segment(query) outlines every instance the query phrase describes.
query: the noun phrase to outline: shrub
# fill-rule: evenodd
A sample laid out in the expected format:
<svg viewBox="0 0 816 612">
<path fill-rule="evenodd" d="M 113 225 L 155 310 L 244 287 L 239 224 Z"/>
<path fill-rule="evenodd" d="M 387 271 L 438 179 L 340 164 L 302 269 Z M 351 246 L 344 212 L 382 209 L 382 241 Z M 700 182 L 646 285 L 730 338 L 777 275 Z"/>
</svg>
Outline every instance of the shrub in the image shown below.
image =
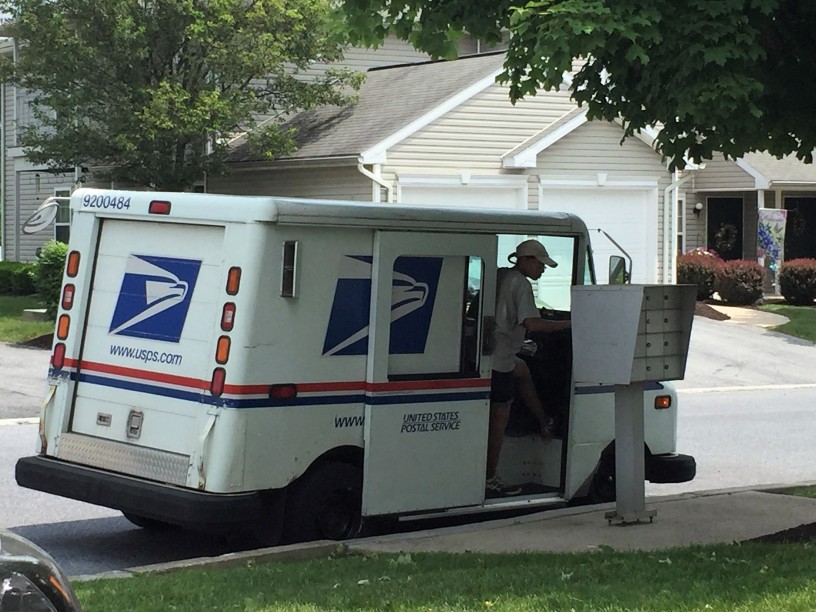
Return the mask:
<svg viewBox="0 0 816 612">
<path fill-rule="evenodd" d="M 35 265 L 34 278 L 34 285 L 41 301 L 52 319 L 56 318 L 60 296 L 64 268 L 67 255 L 67 244 L 51 240 L 44 245 Z"/>
<path fill-rule="evenodd" d="M 22 265 L 14 271 L 12 278 L 12 291 L 13 295 L 28 296 L 36 293 L 33 276 L 35 268 L 35 264 L 28 263 Z"/>
<path fill-rule="evenodd" d="M 782 264 L 778 278 L 781 292 L 787 303 L 794 305 L 811 305 L 816 297 L 816 259 L 795 259 Z"/>
<path fill-rule="evenodd" d="M 24 264 L 18 262 L 6 261 L 0 261 L 0 294 L 9 294 L 13 292 L 13 287 L 14 283 L 13 278 L 16 270 Z"/>
<path fill-rule="evenodd" d="M 697 286 L 697 300 L 703 300 L 710 299 L 715 289 L 716 272 L 722 263 L 720 257 L 713 251 L 702 249 L 696 249 L 677 257 L 677 284 L 693 284 Z"/>
<path fill-rule="evenodd" d="M 725 302 L 737 305 L 747 305 L 752 304 L 762 297 L 763 276 L 764 270 L 757 262 L 748 260 L 732 260 L 725 262 L 717 269 L 715 287 L 721 298 Z"/>
</svg>

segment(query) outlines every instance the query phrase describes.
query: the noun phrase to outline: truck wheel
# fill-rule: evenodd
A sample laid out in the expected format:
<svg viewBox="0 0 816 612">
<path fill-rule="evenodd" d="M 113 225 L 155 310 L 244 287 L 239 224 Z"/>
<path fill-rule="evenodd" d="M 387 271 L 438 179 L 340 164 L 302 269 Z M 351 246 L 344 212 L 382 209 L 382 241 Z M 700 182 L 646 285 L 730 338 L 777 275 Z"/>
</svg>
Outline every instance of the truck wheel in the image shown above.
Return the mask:
<svg viewBox="0 0 816 612">
<path fill-rule="evenodd" d="M 123 512 L 123 516 L 134 525 L 142 528 L 157 531 L 169 530 L 178 528 L 176 525 L 155 519 L 145 517 L 127 512 Z"/>
<path fill-rule="evenodd" d="M 283 543 L 289 543 L 322 539 L 343 540 L 357 536 L 361 528 L 362 474 L 360 469 L 345 463 L 327 462 L 319 465 L 292 484 L 287 496 L 284 521 Z"/>
<path fill-rule="evenodd" d="M 592 504 L 606 503 L 611 502 L 616 500 L 616 482 L 614 458 L 611 464 L 605 461 L 601 461 L 591 482 L 587 496 L 588 502 Z"/>
</svg>

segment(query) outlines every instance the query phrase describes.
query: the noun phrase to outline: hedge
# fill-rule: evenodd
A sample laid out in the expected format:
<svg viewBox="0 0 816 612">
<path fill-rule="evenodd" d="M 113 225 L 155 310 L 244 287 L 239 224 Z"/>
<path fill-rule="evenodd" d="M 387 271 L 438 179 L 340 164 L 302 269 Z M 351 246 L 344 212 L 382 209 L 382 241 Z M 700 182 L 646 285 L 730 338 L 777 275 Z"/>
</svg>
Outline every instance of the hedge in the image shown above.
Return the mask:
<svg viewBox="0 0 816 612">
<path fill-rule="evenodd" d="M 795 259 L 783 263 L 780 270 L 778 279 L 781 293 L 788 304 L 795 305 L 812 305 L 816 297 L 816 259 Z"/>
<path fill-rule="evenodd" d="M 749 305 L 754 303 L 762 297 L 763 277 L 764 273 L 763 269 L 756 261 L 746 260 L 731 260 L 721 263 L 716 272 L 715 289 L 723 301 L 737 305 Z"/>
<path fill-rule="evenodd" d="M 677 284 L 693 284 L 697 286 L 697 300 L 706 300 L 711 298 L 715 290 L 716 271 L 722 264 L 721 258 L 713 250 L 695 249 L 696 250 L 677 256 Z"/>
</svg>

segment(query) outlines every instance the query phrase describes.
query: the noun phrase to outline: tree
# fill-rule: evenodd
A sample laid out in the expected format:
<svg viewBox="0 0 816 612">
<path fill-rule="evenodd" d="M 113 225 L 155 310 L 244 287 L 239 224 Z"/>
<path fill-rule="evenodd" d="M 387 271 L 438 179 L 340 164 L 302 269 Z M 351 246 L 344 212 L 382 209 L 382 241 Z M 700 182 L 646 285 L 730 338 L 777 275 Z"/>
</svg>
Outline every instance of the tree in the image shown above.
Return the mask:
<svg viewBox="0 0 816 612">
<path fill-rule="evenodd" d="M 223 173 L 229 138 L 252 129 L 252 142 L 269 158 L 294 150 L 292 134 L 281 129 L 279 119 L 289 113 L 318 105 L 348 103 L 362 78 L 347 70 L 316 71 L 307 79 L 303 75 L 313 62 L 329 62 L 342 58 L 342 43 L 330 0 L 9 0 L 0 6 L 10 17 L 4 33 L 15 38 L 20 52 L 15 64 L 7 60 L 0 69 L 2 80 L 33 92 L 32 112 L 35 119 L 21 133 L 21 142 L 31 162 L 53 168 L 92 167 L 96 177 L 170 190 L 186 189 L 205 174 Z"/>
<path fill-rule="evenodd" d="M 375 45 L 389 30 L 436 57 L 452 57 L 455 41 L 466 33 L 495 43 L 509 33 L 509 46 L 500 82 L 509 83 L 511 101 L 562 85 L 564 73 L 573 72 L 570 95 L 580 105 L 587 105 L 589 119 L 623 119 L 626 137 L 647 126 L 661 126 L 657 146 L 673 168 L 684 166 L 684 157 L 700 161 L 718 151 L 732 158 L 751 151 L 768 151 L 777 156 L 791 153 L 810 164 L 816 144 L 816 4 L 810 0 L 539 0 L 513 2 L 501 0 L 343 0 L 348 22 L 355 42 Z"/>
</svg>

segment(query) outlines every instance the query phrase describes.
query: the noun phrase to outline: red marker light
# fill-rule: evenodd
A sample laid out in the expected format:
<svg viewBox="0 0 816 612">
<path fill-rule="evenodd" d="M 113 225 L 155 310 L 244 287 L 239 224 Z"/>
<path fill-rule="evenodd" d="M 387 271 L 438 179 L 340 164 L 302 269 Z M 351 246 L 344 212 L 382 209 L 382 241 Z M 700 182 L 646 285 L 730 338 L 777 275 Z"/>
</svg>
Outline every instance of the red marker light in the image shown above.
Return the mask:
<svg viewBox="0 0 816 612">
<path fill-rule="evenodd" d="M 155 200 L 150 202 L 149 207 L 149 214 L 153 214 L 168 215 L 171 209 L 171 202 Z"/>
</svg>

